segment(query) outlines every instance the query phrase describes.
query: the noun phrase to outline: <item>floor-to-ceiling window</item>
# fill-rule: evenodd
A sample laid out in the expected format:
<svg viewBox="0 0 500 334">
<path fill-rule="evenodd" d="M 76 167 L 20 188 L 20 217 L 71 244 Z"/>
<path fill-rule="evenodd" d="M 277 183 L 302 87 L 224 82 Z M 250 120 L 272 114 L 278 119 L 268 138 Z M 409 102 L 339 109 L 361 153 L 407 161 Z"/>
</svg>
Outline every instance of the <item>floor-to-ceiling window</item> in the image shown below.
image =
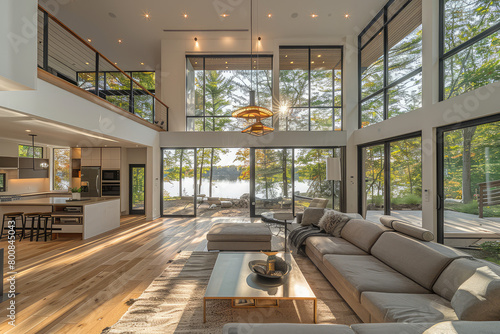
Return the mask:
<svg viewBox="0 0 500 334">
<path fill-rule="evenodd" d="M 381 215 L 393 215 L 417 225 L 421 225 L 422 207 L 422 169 L 421 138 L 419 134 L 414 134 L 405 137 L 393 139 L 383 142 L 361 147 L 359 151 L 362 167 L 360 171 L 360 194 L 360 212 L 369 220 L 378 221 Z"/>
<path fill-rule="evenodd" d="M 358 37 L 359 49 L 359 102 L 359 128 L 364 127 L 416 109 L 422 107 L 422 0 L 395 0 L 388 3 Z"/>
<path fill-rule="evenodd" d="M 333 131 L 342 129 L 342 82 L 343 50 L 341 46 L 310 47 L 290 46 L 281 46 L 279 59 L 280 63 L 279 74 L 280 88 L 279 125 L 280 131 Z"/>
<path fill-rule="evenodd" d="M 499 244 L 500 236 L 500 116 L 493 117 L 445 127 L 438 130 L 439 156 L 438 162 L 440 202 L 439 218 L 439 240 L 448 245 L 463 248 L 474 255 L 500 264 L 500 249 Z"/>
<path fill-rule="evenodd" d="M 60 148 L 53 148 L 53 190 L 67 190 L 70 188 L 71 174 L 71 168 L 70 149 Z"/>
<path fill-rule="evenodd" d="M 302 212 L 314 197 L 329 198 L 328 208 L 342 209 L 343 185 L 341 181 L 326 180 L 326 159 L 330 157 L 343 157 L 343 148 L 189 148 L 187 149 L 163 149 L 162 213 L 166 216 L 232 217 L 259 216 L 264 212 Z"/>
<path fill-rule="evenodd" d="M 186 61 L 186 125 L 187 131 L 237 131 L 242 130 L 246 127 L 246 123 L 231 116 L 232 112 L 249 104 L 250 91 L 254 90 L 256 94 L 256 101 L 258 105 L 272 110 L 272 56 L 261 55 L 252 57 L 251 56 L 187 56 Z M 273 125 L 271 119 L 266 119 L 263 123 L 269 126 Z"/>
<path fill-rule="evenodd" d="M 441 78 L 440 100 L 445 100 L 488 84 L 500 80 L 500 1 L 472 0 L 440 0 L 441 8 L 440 14 L 441 30 L 440 66 Z"/>
</svg>

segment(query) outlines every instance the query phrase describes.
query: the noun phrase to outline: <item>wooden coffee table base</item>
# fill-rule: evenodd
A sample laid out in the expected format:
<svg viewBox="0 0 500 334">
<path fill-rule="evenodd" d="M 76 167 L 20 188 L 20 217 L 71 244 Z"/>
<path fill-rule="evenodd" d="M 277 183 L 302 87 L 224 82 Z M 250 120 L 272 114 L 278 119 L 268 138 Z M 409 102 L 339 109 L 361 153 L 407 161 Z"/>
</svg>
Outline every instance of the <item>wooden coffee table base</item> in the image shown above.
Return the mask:
<svg viewBox="0 0 500 334">
<path fill-rule="evenodd" d="M 226 298 L 204 297 L 203 304 L 203 322 L 206 323 L 206 316 L 207 300 L 225 300 L 230 299 L 232 307 L 239 308 L 260 308 L 279 307 L 279 300 L 312 300 L 314 305 L 313 314 L 313 323 L 317 323 L 317 298 L 245 298 L 241 297 L 237 298 Z M 235 305 L 235 300 L 253 300 L 255 301 L 254 305 Z M 271 301 L 276 301 L 276 305 L 271 305 L 261 306 L 257 305 L 259 300 L 264 301 L 264 300 Z"/>
</svg>

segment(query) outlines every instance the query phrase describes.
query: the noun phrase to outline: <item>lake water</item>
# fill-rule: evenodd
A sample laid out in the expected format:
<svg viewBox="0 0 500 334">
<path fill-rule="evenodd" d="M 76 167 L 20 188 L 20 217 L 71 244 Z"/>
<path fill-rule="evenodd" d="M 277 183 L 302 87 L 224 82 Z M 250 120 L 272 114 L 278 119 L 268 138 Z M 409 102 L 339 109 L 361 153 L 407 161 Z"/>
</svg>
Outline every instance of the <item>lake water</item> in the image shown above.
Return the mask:
<svg viewBox="0 0 500 334">
<path fill-rule="evenodd" d="M 250 193 L 250 180 L 224 181 L 214 181 L 212 189 L 212 197 L 232 198 L 238 199 L 245 193 Z M 174 181 L 170 183 L 164 181 L 164 191 L 168 192 L 172 196 L 178 196 L 179 186 L 179 181 Z M 183 195 L 188 196 L 194 194 L 193 179 L 184 179 L 182 185 L 183 191 Z M 307 191 L 308 185 L 302 182 L 295 182 L 295 191 L 298 191 L 302 193 Z M 200 194 L 209 195 L 209 188 L 208 181 L 204 180 L 203 181 Z M 259 193 L 255 194 L 259 197 Z"/>
</svg>

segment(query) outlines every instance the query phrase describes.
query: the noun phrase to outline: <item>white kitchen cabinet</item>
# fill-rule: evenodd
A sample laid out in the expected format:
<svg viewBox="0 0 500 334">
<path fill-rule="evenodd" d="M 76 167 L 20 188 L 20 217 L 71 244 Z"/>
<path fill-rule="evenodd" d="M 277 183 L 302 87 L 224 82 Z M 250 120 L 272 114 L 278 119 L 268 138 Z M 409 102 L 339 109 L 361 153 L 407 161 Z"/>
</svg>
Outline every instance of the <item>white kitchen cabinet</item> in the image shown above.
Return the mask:
<svg viewBox="0 0 500 334">
<path fill-rule="evenodd" d="M 101 148 L 82 148 L 81 151 L 81 166 L 94 166 L 98 167 L 101 166 Z"/>
<path fill-rule="evenodd" d="M 102 148 L 102 168 L 105 169 L 115 169 L 119 170 L 121 167 L 121 149 L 119 148 Z"/>
</svg>

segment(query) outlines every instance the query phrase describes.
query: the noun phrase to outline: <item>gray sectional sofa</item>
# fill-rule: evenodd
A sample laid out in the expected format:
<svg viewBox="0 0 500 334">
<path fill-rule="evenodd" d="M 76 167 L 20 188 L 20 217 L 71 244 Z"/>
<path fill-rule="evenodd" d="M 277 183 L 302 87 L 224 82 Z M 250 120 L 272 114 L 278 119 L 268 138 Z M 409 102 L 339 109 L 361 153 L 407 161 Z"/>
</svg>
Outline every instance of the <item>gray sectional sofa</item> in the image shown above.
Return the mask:
<svg viewBox="0 0 500 334">
<path fill-rule="evenodd" d="M 500 267 L 491 263 L 473 258 L 467 254 L 446 246 L 428 241 L 434 237 L 429 231 L 395 220 L 391 217 L 384 217 L 381 225 L 361 219 L 351 219 L 341 231 L 341 237 L 310 237 L 305 242 L 305 253 L 324 275 L 365 324 L 355 325 L 351 327 L 336 325 L 305 325 L 301 327 L 295 324 L 282 325 L 271 328 L 269 324 L 254 325 L 244 324 L 227 324 L 223 333 L 305 333 L 485 333 L 500 333 Z M 238 330 L 244 325 L 245 331 Z"/>
</svg>

